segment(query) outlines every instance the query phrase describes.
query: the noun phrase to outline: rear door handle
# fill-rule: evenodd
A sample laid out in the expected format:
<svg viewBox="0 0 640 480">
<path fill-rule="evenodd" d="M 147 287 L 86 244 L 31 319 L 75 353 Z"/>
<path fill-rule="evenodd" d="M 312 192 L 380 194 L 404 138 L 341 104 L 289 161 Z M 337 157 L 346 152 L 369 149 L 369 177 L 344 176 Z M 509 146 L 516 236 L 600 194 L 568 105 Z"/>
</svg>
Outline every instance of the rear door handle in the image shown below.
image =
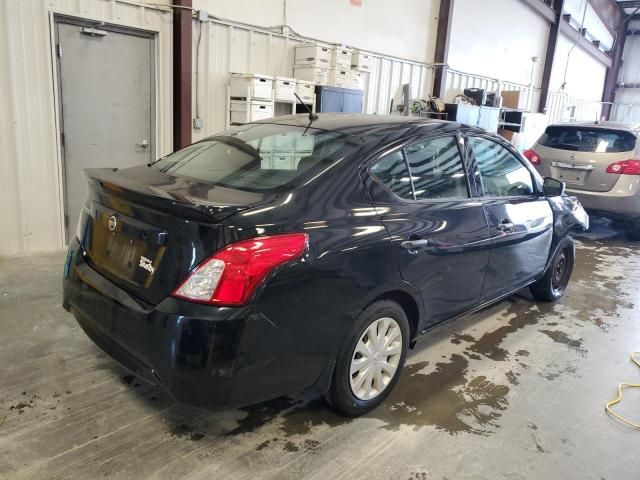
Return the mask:
<svg viewBox="0 0 640 480">
<path fill-rule="evenodd" d="M 504 232 L 510 232 L 514 229 L 514 225 L 510 220 L 506 219 L 504 219 L 501 223 L 496 226 L 497 230 Z"/>
<path fill-rule="evenodd" d="M 417 253 L 417 250 L 421 248 L 429 246 L 429 241 L 426 239 L 419 239 L 417 240 L 408 240 L 401 242 L 400 246 L 405 249 L 409 251 L 409 253 Z"/>
</svg>

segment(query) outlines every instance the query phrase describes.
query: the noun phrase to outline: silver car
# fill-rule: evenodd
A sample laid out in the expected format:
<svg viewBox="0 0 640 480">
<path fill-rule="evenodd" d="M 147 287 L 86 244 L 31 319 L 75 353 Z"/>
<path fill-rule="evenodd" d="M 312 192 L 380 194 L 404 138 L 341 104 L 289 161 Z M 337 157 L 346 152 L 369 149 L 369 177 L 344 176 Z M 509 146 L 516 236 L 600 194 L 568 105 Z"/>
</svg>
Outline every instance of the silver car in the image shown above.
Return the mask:
<svg viewBox="0 0 640 480">
<path fill-rule="evenodd" d="M 524 154 L 543 177 L 552 177 L 565 182 L 567 186 L 567 194 L 576 196 L 585 209 L 599 215 L 624 222 L 626 226 L 628 238 L 640 240 L 640 140 L 640 127 L 610 122 L 600 123 L 572 123 L 549 125 L 532 149 L 526 150 Z"/>
</svg>

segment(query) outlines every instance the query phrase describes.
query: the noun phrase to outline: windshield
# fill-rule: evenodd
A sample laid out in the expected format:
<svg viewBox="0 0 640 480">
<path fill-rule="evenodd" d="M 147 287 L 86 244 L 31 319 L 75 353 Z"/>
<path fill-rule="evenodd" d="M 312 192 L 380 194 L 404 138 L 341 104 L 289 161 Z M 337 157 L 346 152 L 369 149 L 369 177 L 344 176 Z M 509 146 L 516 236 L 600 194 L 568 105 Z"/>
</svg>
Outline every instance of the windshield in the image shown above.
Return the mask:
<svg viewBox="0 0 640 480">
<path fill-rule="evenodd" d="M 572 126 L 549 126 L 539 141 L 540 144 L 547 147 L 558 149 L 582 152 L 611 153 L 633 151 L 636 144 L 636 138 L 632 133 L 619 130 L 611 130 L 600 128 L 595 128 Z"/>
<path fill-rule="evenodd" d="M 168 174 L 184 176 L 223 186 L 242 190 L 258 192 L 286 189 L 306 178 L 321 166 L 327 167 L 354 152 L 360 145 L 360 140 L 349 135 L 310 128 L 271 124 L 254 124 L 234 128 L 182 149 L 159 160 L 153 166 Z"/>
</svg>

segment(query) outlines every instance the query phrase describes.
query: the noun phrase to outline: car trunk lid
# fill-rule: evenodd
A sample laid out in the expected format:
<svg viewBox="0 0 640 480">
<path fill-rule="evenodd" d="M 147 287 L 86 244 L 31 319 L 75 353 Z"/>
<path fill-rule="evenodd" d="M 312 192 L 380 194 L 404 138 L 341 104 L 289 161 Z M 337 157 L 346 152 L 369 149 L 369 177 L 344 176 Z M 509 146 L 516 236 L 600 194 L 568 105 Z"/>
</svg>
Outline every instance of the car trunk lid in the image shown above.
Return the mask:
<svg viewBox="0 0 640 480">
<path fill-rule="evenodd" d="M 617 182 L 619 175 L 606 172 L 607 167 L 615 162 L 631 158 L 632 154 L 627 152 L 619 153 L 608 153 L 576 152 L 558 149 L 537 145 L 534 149 L 541 159 L 539 171 L 544 176 L 552 177 L 565 182 L 570 189 L 600 192 L 610 191 Z"/>
<path fill-rule="evenodd" d="M 204 259 L 222 246 L 218 236 L 220 222 L 238 212 L 269 201 L 270 196 L 215 185 L 186 177 L 164 173 L 156 169 L 142 166 L 124 170 L 110 169 L 98 169 L 84 170 L 89 182 L 89 195 L 83 214 L 81 242 L 91 266 L 114 283 L 152 305 L 159 303 L 172 291 L 183 277 Z"/>
<path fill-rule="evenodd" d="M 606 172 L 607 168 L 613 163 L 633 158 L 636 145 L 636 138 L 634 134 L 628 131 L 596 125 L 553 125 L 548 127 L 533 149 L 540 158 L 540 164 L 537 168 L 542 175 L 552 177 L 565 182 L 570 189 L 600 192 L 611 191 L 620 175 Z"/>
</svg>

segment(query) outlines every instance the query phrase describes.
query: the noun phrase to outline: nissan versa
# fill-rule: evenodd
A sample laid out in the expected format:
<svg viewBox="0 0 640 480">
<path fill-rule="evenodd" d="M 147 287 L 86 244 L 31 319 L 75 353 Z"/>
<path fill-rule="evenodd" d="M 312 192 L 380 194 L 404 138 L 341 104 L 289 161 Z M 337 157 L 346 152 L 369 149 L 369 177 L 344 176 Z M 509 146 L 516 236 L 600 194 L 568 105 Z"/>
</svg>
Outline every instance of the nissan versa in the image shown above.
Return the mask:
<svg viewBox="0 0 640 480">
<path fill-rule="evenodd" d="M 90 188 L 64 268 L 64 305 L 98 346 L 138 375 L 162 386 L 179 402 L 206 407 L 233 407 L 254 403 L 310 388 L 324 395 L 337 411 L 356 416 L 375 408 L 392 390 L 404 365 L 406 353 L 418 335 L 438 323 L 486 306 L 527 286 L 538 300 L 553 301 L 562 296 L 572 272 L 575 251 L 570 233 L 588 227 L 588 217 L 576 199 L 564 195 L 564 183 L 551 179 L 542 180 L 531 165 L 504 140 L 482 130 L 451 122 L 382 116 L 322 114 L 316 119 L 302 115 L 282 117 L 236 127 L 196 143 L 148 165 L 131 168 L 85 170 Z"/>
</svg>

